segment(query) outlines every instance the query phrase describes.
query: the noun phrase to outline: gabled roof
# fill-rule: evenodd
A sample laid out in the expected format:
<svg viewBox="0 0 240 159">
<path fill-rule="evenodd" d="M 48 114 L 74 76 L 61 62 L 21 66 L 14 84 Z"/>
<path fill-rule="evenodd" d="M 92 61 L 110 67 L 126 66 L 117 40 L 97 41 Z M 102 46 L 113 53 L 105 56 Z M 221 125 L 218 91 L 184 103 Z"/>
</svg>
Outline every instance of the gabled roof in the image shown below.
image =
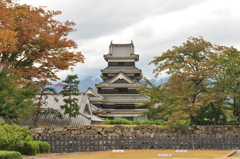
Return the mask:
<svg viewBox="0 0 240 159">
<path fill-rule="evenodd" d="M 78 99 L 80 102 L 80 113 L 85 114 L 87 114 L 92 115 L 92 111 L 91 106 L 89 101 L 88 96 L 82 93 L 80 97 Z"/>
<path fill-rule="evenodd" d="M 89 99 L 92 103 L 94 100 L 94 102 L 98 101 L 96 102 L 103 102 L 104 101 L 104 97 L 98 93 L 92 88 L 89 87 L 87 91 L 85 91 L 85 94 L 89 96 Z"/>
<path fill-rule="evenodd" d="M 104 56 L 105 60 L 108 61 L 110 59 L 135 59 L 133 60 L 138 61 L 139 59 L 139 55 L 135 54 L 134 51 L 134 46 L 132 40 L 131 43 L 125 44 L 113 44 L 111 40 L 111 42 L 109 48 L 109 54 L 105 55 Z"/>
<path fill-rule="evenodd" d="M 85 92 L 85 94 L 86 94 L 90 96 L 91 95 L 95 97 L 98 97 L 103 99 L 103 96 L 98 93 L 97 94 L 97 90 L 96 92 L 93 88 L 89 87 Z"/>
<path fill-rule="evenodd" d="M 106 67 L 106 68 L 101 70 L 102 73 L 117 73 L 121 72 L 126 73 L 142 73 L 142 71 L 134 66 L 118 66 L 114 67 L 110 66 L 112 67 Z"/>
<path fill-rule="evenodd" d="M 96 84 L 97 89 L 98 88 L 105 88 L 110 87 L 119 88 L 128 87 L 126 88 L 133 87 L 140 88 L 138 87 L 146 86 L 145 84 L 140 82 L 136 80 L 132 80 L 135 82 L 131 83 L 108 83 L 108 81 L 106 80 L 98 84 Z"/>
<path fill-rule="evenodd" d="M 123 79 L 129 83 L 134 83 L 133 80 L 126 76 L 123 72 L 119 72 L 118 75 L 117 75 L 111 79 L 110 79 L 108 83 L 113 83 L 117 80 L 119 79 Z"/>
<path fill-rule="evenodd" d="M 96 107 L 95 105 L 91 104 L 92 112 L 105 112 L 107 111 L 101 108 Z"/>
<path fill-rule="evenodd" d="M 131 79 L 122 72 L 120 70 L 120 74 L 119 72 L 116 76 L 109 80 L 106 80 L 100 83 L 96 84 L 95 84 L 97 88 L 102 87 L 100 88 L 105 87 L 115 87 L 113 88 L 122 87 L 136 87 L 138 88 L 142 86 L 146 86 L 145 84 L 138 81 L 134 79 L 134 80 Z M 117 79 L 122 79 L 126 80 L 126 83 L 115 83 L 115 81 L 119 80 Z"/>
</svg>

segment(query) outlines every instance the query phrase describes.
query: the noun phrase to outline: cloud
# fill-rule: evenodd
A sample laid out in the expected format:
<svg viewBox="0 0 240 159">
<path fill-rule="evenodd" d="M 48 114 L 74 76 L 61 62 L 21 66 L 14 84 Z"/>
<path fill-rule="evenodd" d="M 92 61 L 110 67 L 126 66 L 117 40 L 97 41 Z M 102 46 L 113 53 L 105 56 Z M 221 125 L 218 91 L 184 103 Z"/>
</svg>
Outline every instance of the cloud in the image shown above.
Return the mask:
<svg viewBox="0 0 240 159">
<path fill-rule="evenodd" d="M 203 36 L 205 40 L 209 41 L 214 44 L 233 46 L 240 49 L 240 42 L 239 38 L 240 34 L 240 13 L 239 6 L 240 2 L 237 0 L 182 0 L 148 0 L 123 0 L 119 1 L 103 0 L 70 0 L 66 1 L 52 0 L 43 0 L 39 1 L 25 0 L 20 0 L 21 3 L 24 2 L 34 5 L 45 5 L 52 10 L 60 10 L 64 13 L 60 16 L 55 17 L 61 21 L 68 20 L 73 20 L 76 24 L 77 32 L 71 33 L 69 37 L 77 42 L 80 51 L 85 55 L 86 59 L 84 64 L 78 64 L 73 72 L 79 74 L 80 79 L 92 75 L 96 77 L 100 77 L 100 69 L 106 68 L 107 64 L 103 57 L 103 55 L 108 53 L 108 48 L 111 40 L 115 43 L 128 43 L 133 40 L 135 47 L 135 53 L 140 54 L 140 60 L 135 64 L 143 70 L 143 75 L 149 78 L 153 78 L 152 70 L 155 69 L 153 65 L 148 66 L 148 62 L 152 61 L 154 56 L 160 56 L 165 51 L 173 46 L 179 46 L 191 36 L 196 37 Z M 65 77 L 70 71 L 59 73 L 60 78 Z M 160 76 L 166 76 L 164 73 Z"/>
<path fill-rule="evenodd" d="M 176 11 L 181 10 L 200 3 L 205 2 L 202 0 L 198 0 L 192 1 L 186 0 L 180 1 L 174 0 L 170 0 L 167 2 L 164 0 L 152 0 L 148 1 L 142 0 L 124 0 L 118 1 L 100 0 L 72 0 L 66 1 L 52 0 L 50 1 L 46 0 L 36 1 L 24 0 L 20 0 L 21 3 L 26 3 L 35 5 L 39 6 L 40 5 L 44 6 L 47 5 L 49 9 L 55 9 L 62 11 L 63 13 L 60 18 L 64 20 L 73 20 L 77 24 L 75 28 L 76 28 L 79 33 L 70 35 L 76 40 L 90 38 L 94 38 L 107 35 L 123 29 L 138 23 L 147 18 L 153 16 L 165 14 Z"/>
</svg>

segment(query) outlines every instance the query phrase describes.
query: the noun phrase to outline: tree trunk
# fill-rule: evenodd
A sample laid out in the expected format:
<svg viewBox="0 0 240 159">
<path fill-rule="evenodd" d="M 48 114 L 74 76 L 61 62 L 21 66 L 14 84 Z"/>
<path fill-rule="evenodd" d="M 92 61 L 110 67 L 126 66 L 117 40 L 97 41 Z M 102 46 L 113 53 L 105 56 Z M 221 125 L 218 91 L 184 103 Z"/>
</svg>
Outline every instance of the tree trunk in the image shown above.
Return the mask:
<svg viewBox="0 0 240 159">
<path fill-rule="evenodd" d="M 196 125 L 196 121 L 194 116 L 190 115 L 190 119 L 191 125 Z"/>
<path fill-rule="evenodd" d="M 71 117 L 72 119 L 72 97 L 71 99 L 72 93 L 72 89 L 71 88 L 72 84 L 70 84 L 70 96 L 69 94 L 70 106 L 69 104 L 70 110 L 69 117 L 69 121 L 68 125 L 71 125 L 72 121 Z"/>
<path fill-rule="evenodd" d="M 41 92 L 40 95 L 37 106 L 37 108 L 34 121 L 34 127 L 37 127 L 38 126 L 38 122 L 40 113 L 41 105 L 42 100 L 43 92 Z"/>
<path fill-rule="evenodd" d="M 212 104 L 210 104 L 212 108 L 214 113 L 213 114 L 213 120 L 214 118 L 213 124 L 216 125 L 217 125 L 217 124 L 219 120 L 220 110 L 218 109 L 217 111 L 216 109 L 213 102 L 210 103 Z"/>
<path fill-rule="evenodd" d="M 237 124 L 238 119 L 239 121 L 238 111 L 236 99 L 236 97 L 234 97 L 233 100 L 233 114 L 235 118 L 236 116 L 236 121 L 235 119 L 234 124 Z"/>
<path fill-rule="evenodd" d="M 71 114 L 69 114 L 68 125 L 71 125 L 72 123 L 72 118 Z"/>
</svg>

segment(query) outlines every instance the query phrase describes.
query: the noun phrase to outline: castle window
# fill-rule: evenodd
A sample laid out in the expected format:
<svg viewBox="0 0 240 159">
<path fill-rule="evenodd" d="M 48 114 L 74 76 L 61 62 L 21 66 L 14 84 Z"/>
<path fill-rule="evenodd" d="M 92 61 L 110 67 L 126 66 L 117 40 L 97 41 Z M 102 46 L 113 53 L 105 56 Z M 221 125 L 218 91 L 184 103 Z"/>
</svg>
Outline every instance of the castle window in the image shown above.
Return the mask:
<svg viewBox="0 0 240 159">
<path fill-rule="evenodd" d="M 120 93 L 121 94 L 128 93 L 128 88 L 115 88 L 115 93 Z"/>
<path fill-rule="evenodd" d="M 124 66 L 124 62 L 118 62 L 118 66 Z"/>
</svg>

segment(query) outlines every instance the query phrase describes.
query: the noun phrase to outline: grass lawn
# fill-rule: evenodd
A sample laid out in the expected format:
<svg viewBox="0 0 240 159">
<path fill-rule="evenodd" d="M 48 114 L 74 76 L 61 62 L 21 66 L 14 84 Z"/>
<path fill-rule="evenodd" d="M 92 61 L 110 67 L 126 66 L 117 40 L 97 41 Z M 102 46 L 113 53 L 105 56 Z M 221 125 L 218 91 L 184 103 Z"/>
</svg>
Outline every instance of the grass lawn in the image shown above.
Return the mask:
<svg viewBox="0 0 240 159">
<path fill-rule="evenodd" d="M 231 152 L 233 150 L 190 150 L 187 152 L 175 152 L 175 150 L 125 150 L 125 152 L 116 152 L 108 151 L 96 152 L 71 156 L 59 157 L 58 159 L 106 159 L 158 159 L 162 158 L 181 159 L 217 159 Z M 158 157 L 158 154 L 172 154 L 172 157 Z"/>
</svg>

